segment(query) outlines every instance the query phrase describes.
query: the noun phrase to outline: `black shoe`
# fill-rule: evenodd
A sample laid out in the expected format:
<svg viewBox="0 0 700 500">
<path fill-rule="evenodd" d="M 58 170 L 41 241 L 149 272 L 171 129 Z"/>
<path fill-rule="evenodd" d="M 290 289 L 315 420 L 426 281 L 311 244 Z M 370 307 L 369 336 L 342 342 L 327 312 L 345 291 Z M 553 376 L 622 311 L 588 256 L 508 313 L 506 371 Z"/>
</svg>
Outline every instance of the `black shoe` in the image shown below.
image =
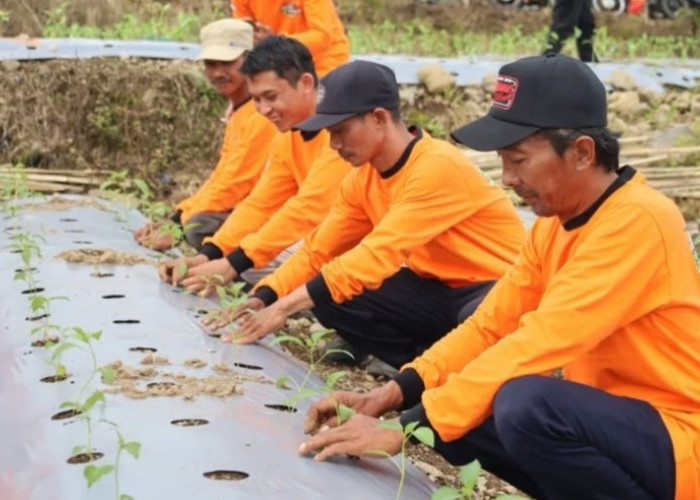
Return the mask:
<svg viewBox="0 0 700 500">
<path fill-rule="evenodd" d="M 356 348 L 341 338 L 337 337 L 327 345 L 323 351 L 325 355 L 323 359 L 328 362 L 338 364 L 350 366 L 360 366 L 369 356 L 368 354 Z"/>
<path fill-rule="evenodd" d="M 390 380 L 396 377 L 400 373 L 397 369 L 382 360 L 371 355 L 369 355 L 361 365 L 361 368 L 365 370 L 369 374 L 376 377 L 382 377 Z"/>
</svg>

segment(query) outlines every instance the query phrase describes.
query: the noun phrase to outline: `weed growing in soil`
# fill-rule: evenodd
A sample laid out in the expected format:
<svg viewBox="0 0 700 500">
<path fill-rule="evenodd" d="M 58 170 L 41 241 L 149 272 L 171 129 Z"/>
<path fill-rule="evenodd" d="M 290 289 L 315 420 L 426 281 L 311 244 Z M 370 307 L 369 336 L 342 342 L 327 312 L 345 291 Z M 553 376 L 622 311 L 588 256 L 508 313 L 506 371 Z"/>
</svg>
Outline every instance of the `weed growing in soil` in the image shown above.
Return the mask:
<svg viewBox="0 0 700 500">
<path fill-rule="evenodd" d="M 435 491 L 431 497 L 431 500 L 469 500 L 473 499 L 475 487 L 482 468 L 479 460 L 475 460 L 461 467 L 459 471 L 459 478 L 462 486 L 458 489 L 450 487 L 444 486 Z M 495 500 L 527 500 L 527 498 L 517 495 L 500 495 Z"/>
<path fill-rule="evenodd" d="M 419 427 L 419 422 L 410 422 L 404 426 L 396 419 L 390 420 L 382 420 L 379 427 L 387 429 L 398 430 L 403 433 L 403 437 L 401 449 L 398 460 L 382 450 L 369 450 L 372 453 L 389 458 L 396 466 L 400 473 L 400 479 L 396 494 L 396 500 L 400 499 L 405 480 L 406 457 L 405 453 L 408 442 L 413 438 L 426 445 L 433 448 L 435 439 L 433 430 L 428 427 Z"/>
</svg>

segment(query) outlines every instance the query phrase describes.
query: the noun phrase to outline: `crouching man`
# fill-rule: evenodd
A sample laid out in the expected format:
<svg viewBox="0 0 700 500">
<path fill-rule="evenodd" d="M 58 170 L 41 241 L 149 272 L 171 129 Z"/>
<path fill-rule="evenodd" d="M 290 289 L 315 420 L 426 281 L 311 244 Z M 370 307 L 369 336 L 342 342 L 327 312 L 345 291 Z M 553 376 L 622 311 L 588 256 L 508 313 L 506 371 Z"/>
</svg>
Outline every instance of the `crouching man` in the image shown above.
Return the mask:
<svg viewBox="0 0 700 500">
<path fill-rule="evenodd" d="M 407 410 L 399 417 L 402 424 L 417 421 L 436 431 L 436 450 L 455 465 L 479 459 L 485 468 L 538 499 L 700 499 L 700 280 L 682 216 L 671 200 L 649 187 L 631 167 L 618 168 L 619 145 L 606 126 L 606 95 L 603 85 L 585 64 L 565 56 L 523 58 L 500 69 L 494 102 L 487 116 L 454 132 L 455 139 L 477 149 L 497 150 L 502 160 L 503 182 L 514 189 L 539 216 L 515 265 L 492 289 L 474 315 L 407 366 L 394 380 L 367 394 L 337 393 L 334 398 L 359 412 L 344 425 L 317 433 L 301 446 L 301 453 L 317 452 L 316 459 L 323 460 L 337 454 L 370 454 L 379 449 L 395 454 L 401 447 L 402 433 L 379 427 L 376 418 L 390 410 Z M 307 432 L 335 422 L 332 399 L 314 404 L 307 417 Z M 563 379 L 546 376 L 563 366 Z"/>
</svg>

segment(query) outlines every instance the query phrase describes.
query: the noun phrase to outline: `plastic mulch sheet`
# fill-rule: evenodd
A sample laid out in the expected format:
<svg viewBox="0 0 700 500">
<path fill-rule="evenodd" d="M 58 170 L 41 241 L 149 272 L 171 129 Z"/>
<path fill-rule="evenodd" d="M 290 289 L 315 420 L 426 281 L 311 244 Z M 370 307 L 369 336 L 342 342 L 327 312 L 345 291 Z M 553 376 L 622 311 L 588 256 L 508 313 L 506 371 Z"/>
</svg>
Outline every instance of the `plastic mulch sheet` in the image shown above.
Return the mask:
<svg viewBox="0 0 700 500">
<path fill-rule="evenodd" d="M 155 265 L 121 263 L 153 259 L 152 253 L 134 243 L 130 231 L 145 222 L 140 214 L 94 198 L 61 197 L 71 202 L 30 200 L 14 218 L 0 215 L 0 414 L 0 498 L 44 500 L 115 499 L 116 480 L 112 472 L 89 488 L 82 472 L 88 464 L 99 467 L 116 463 L 117 435 L 109 422 L 115 423 L 126 441 L 142 444 L 138 461 L 124 451 L 119 462 L 119 491 L 138 499 L 388 499 L 395 498 L 400 473 L 391 461 L 343 458 L 321 464 L 297 453 L 303 438 L 303 420 L 311 400 L 300 401 L 296 414 L 264 406 L 280 404 L 292 394 L 273 383 L 285 374 L 300 382 L 307 368 L 265 341 L 255 345 L 234 347 L 208 335 L 197 321 L 202 309 L 214 308 L 216 303 L 183 294 L 158 281 Z M 88 332 L 102 331 L 101 339 L 92 342 L 98 366 L 111 365 L 118 378 L 111 384 L 101 382 L 99 376 L 83 390 L 93 366 L 89 352 L 77 348 L 64 351 L 60 359 L 70 376 L 61 382 L 40 381 L 55 372 L 49 361 L 55 348 L 30 345 L 42 336 L 29 333 L 44 321 L 64 327 L 79 327 Z M 39 295 L 53 299 L 48 318 L 34 319 L 25 282 L 13 278 L 22 265 L 21 255 L 12 252 L 10 236 L 24 233 L 41 234 L 41 257 L 32 260 Z M 97 389 L 104 391 L 105 402 L 98 402 L 90 412 L 92 450 L 105 456 L 87 464 L 68 464 L 76 446 L 87 444 L 88 424 L 82 416 L 53 420 L 64 402 L 87 396 Z M 408 466 L 402 499 L 428 498 L 435 487 L 416 468 Z M 84 259 L 97 254 L 98 264 L 68 263 L 59 253 L 78 250 Z M 204 476 L 210 472 L 229 478 L 216 480 Z M 312 387 L 321 387 L 321 381 L 313 377 Z"/>
</svg>

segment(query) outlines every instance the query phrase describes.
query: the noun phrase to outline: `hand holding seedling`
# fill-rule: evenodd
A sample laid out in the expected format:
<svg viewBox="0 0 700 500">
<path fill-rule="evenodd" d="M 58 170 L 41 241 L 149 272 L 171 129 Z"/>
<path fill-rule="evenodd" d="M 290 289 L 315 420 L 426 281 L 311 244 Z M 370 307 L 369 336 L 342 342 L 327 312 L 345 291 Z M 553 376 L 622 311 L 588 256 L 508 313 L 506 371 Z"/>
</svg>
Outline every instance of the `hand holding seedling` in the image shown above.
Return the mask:
<svg viewBox="0 0 700 500">
<path fill-rule="evenodd" d="M 246 313 L 245 312 L 238 317 L 240 328 L 232 334 L 238 343 L 243 344 L 252 343 L 281 328 L 285 324 L 288 314 L 279 301 L 266 308 L 259 310 L 256 314 Z"/>
<path fill-rule="evenodd" d="M 373 457 L 380 457 L 393 456 L 401 451 L 404 438 L 403 431 L 395 429 L 383 427 L 379 419 L 365 415 L 355 414 L 344 424 L 336 428 L 322 427 L 320 431 L 301 445 L 299 449 L 300 453 L 305 454 L 317 452 L 314 459 L 318 461 L 322 461 L 337 455 L 349 455 Z"/>
<path fill-rule="evenodd" d="M 228 284 L 236 278 L 237 274 L 226 258 L 221 258 L 202 263 L 193 267 L 189 267 L 184 275 L 180 280 L 180 285 L 188 291 L 194 293 L 198 293 L 203 296 L 209 295 L 215 291 L 217 286 L 222 286 Z"/>
<path fill-rule="evenodd" d="M 308 434 L 314 434 L 324 427 L 337 427 L 338 423 L 336 407 L 340 404 L 344 405 L 353 410 L 357 413 L 373 417 L 379 417 L 390 411 L 400 408 L 403 400 L 401 390 L 396 382 L 392 381 L 383 386 L 374 389 L 368 393 L 358 393 L 342 391 L 333 393 L 330 398 L 325 398 L 313 404 L 307 413 L 304 425 L 304 432 Z"/>
<path fill-rule="evenodd" d="M 265 306 L 262 300 L 256 297 L 249 297 L 246 301 L 239 305 L 222 317 L 221 314 L 209 315 L 202 320 L 202 324 L 213 331 L 223 327 L 242 316 L 248 314 L 262 310 Z M 232 334 L 226 334 L 221 337 L 221 341 L 230 342 L 232 339 Z"/>
<path fill-rule="evenodd" d="M 133 232 L 134 238 L 140 245 L 158 251 L 168 250 L 175 245 L 175 238 L 170 234 L 161 230 L 164 225 L 164 222 L 151 222 L 138 229 Z"/>
<path fill-rule="evenodd" d="M 167 283 L 171 283 L 173 286 L 178 285 L 181 280 L 187 273 L 189 269 L 208 262 L 207 256 L 200 254 L 197 255 L 192 257 L 183 257 L 166 261 L 160 264 L 158 269 L 159 277 L 161 280 Z"/>
</svg>

